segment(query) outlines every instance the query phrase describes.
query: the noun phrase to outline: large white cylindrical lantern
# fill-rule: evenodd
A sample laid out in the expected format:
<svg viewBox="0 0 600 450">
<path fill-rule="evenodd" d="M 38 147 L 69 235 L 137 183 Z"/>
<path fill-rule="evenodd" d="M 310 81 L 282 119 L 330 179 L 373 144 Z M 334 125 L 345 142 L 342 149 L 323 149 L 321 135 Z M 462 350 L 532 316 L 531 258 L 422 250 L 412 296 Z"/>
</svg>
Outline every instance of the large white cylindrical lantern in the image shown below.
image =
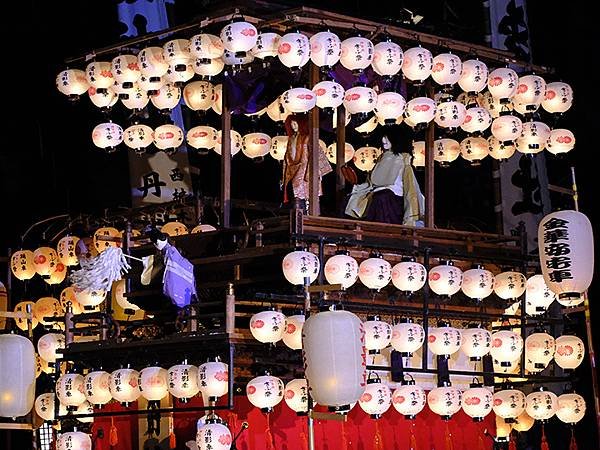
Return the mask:
<svg viewBox="0 0 600 450">
<path fill-rule="evenodd" d="M 378 75 L 385 76 L 394 76 L 399 72 L 402 66 L 404 58 L 403 52 L 400 46 L 388 39 L 375 45 L 374 50 L 374 54 L 372 64 L 373 69 Z"/>
<path fill-rule="evenodd" d="M 499 298 L 506 300 L 516 300 L 526 291 L 526 278 L 522 273 L 513 271 L 506 271 L 508 272 L 503 272 L 495 276 L 494 281 L 494 291 Z"/>
<path fill-rule="evenodd" d="M 246 389 L 246 393 L 250 403 L 259 408 L 264 412 L 271 412 L 274 406 L 280 403 L 284 395 L 284 385 L 280 378 L 269 375 L 265 375 L 254 378 L 248 382 Z"/>
<path fill-rule="evenodd" d="M 34 254 L 29 250 L 20 250 L 13 253 L 11 257 L 11 270 L 14 276 L 18 279 L 22 281 L 30 279 L 36 274 L 36 271 L 34 261 Z"/>
<path fill-rule="evenodd" d="M 76 432 L 69 432 L 63 433 L 58 437 L 56 446 L 56 450 L 92 450 L 92 443 L 91 439 L 89 435 L 82 432 L 74 431 Z"/>
<path fill-rule="evenodd" d="M 553 129 L 548 140 L 546 144 L 546 148 L 550 153 L 555 154 L 559 154 L 566 153 L 573 149 L 575 145 L 575 137 L 573 133 L 569 130 L 560 128 L 562 129 Z"/>
<path fill-rule="evenodd" d="M 433 99 L 426 97 L 417 97 L 412 99 L 406 104 L 405 111 L 405 117 L 408 123 L 409 121 L 414 126 L 431 122 L 436 115 L 436 104 Z"/>
<path fill-rule="evenodd" d="M 482 421 L 488 414 L 492 412 L 493 394 L 489 389 L 482 387 L 475 387 L 468 389 L 462 393 L 461 406 L 464 412 L 476 422 Z"/>
<path fill-rule="evenodd" d="M 123 85 L 123 87 L 127 89 L 133 87 L 133 84 L 137 81 L 141 74 L 138 63 L 138 59 L 137 56 L 130 54 L 121 54 L 112 59 L 111 66 L 112 64 L 111 71 L 116 82 Z"/>
<path fill-rule="evenodd" d="M 459 57 L 451 53 L 443 53 L 436 55 L 433 59 L 433 63 L 431 76 L 436 83 L 445 86 L 451 86 L 458 82 L 461 76 L 462 70 L 462 63 Z"/>
<path fill-rule="evenodd" d="M 489 155 L 493 158 L 497 160 L 504 161 L 508 160 L 515 152 L 516 150 L 514 143 L 508 142 L 500 142 L 497 138 L 492 135 L 488 137 Z"/>
<path fill-rule="evenodd" d="M 365 146 L 357 149 L 353 157 L 353 161 L 355 166 L 360 170 L 364 171 L 369 172 L 373 169 L 378 159 L 382 155 L 382 150 L 375 147 Z"/>
<path fill-rule="evenodd" d="M 137 56 L 139 69 L 142 76 L 145 76 L 154 81 L 164 75 L 168 69 L 169 65 L 164 59 L 163 50 L 161 47 L 152 46 L 142 49 Z"/>
<path fill-rule="evenodd" d="M 79 263 L 77 255 L 75 253 L 75 247 L 80 238 L 73 236 L 67 235 L 59 240 L 57 247 L 57 254 L 60 262 L 61 262 L 66 266 L 73 266 Z"/>
<path fill-rule="evenodd" d="M 184 363 L 173 366 L 169 368 L 167 373 L 168 379 L 168 392 L 174 397 L 184 402 L 193 397 L 199 392 L 198 377 L 198 367 Z"/>
<path fill-rule="evenodd" d="M 564 113 L 572 106 L 573 98 L 573 90 L 569 84 L 562 82 L 547 83 L 545 96 L 542 105 L 543 109 L 550 113 Z"/>
<path fill-rule="evenodd" d="M 137 80 L 137 85 L 143 90 L 147 91 L 149 97 L 156 95 L 161 87 L 166 83 L 166 79 L 162 77 L 148 77 L 143 75 Z"/>
<path fill-rule="evenodd" d="M 13 418 L 23 416 L 29 413 L 34 406 L 36 371 L 35 350 L 30 340 L 22 336 L 14 334 L 2 334 L 0 338 L 0 417 Z"/>
<path fill-rule="evenodd" d="M 168 69 L 166 73 L 163 78 L 167 83 L 172 83 L 176 86 L 183 86 L 185 82 L 186 82 L 193 78 L 195 74 L 194 66 L 191 62 L 183 66 L 184 70 L 177 70 L 176 66 L 170 64 Z"/>
<path fill-rule="evenodd" d="M 422 82 L 431 75 L 433 63 L 433 57 L 431 53 L 428 49 L 419 46 L 408 49 L 404 53 L 404 60 L 401 68 L 405 77 L 410 80 L 416 82 Z"/>
<path fill-rule="evenodd" d="M 441 322 L 438 327 L 429 328 L 428 339 L 428 349 L 435 355 L 439 355 L 447 357 L 452 354 L 457 352 L 460 348 L 462 343 L 462 336 L 460 330 L 450 326 L 448 324 Z"/>
<path fill-rule="evenodd" d="M 523 123 L 518 117 L 508 114 L 510 115 L 501 115 L 493 120 L 491 128 L 492 135 L 498 139 L 501 142 L 505 143 L 514 141 L 520 137 L 523 130 Z"/>
<path fill-rule="evenodd" d="M 457 159 L 461 152 L 460 143 L 453 139 L 443 138 L 434 141 L 434 160 L 439 162 L 441 167 L 446 167 L 453 161 Z"/>
<path fill-rule="evenodd" d="M 94 371 L 87 374 L 84 379 L 84 394 L 88 402 L 95 405 L 103 405 L 109 402 L 112 398 L 109 387 L 110 381 L 110 373 L 101 370 L 99 371 Z"/>
<path fill-rule="evenodd" d="M 255 159 L 259 159 L 263 157 L 269 153 L 271 146 L 271 137 L 264 133 L 257 132 L 246 134 L 243 138 L 243 144 L 242 151 L 247 157 Z"/>
<path fill-rule="evenodd" d="M 311 36 L 310 41 L 310 57 L 314 64 L 319 67 L 325 66 L 330 67 L 336 64 L 340 60 L 341 54 L 341 42 L 339 37 L 335 34 L 329 31 L 322 31 Z"/>
<path fill-rule="evenodd" d="M 151 101 L 154 106 L 161 111 L 167 112 L 176 107 L 181 99 L 181 89 L 173 84 L 171 83 L 166 83 L 160 88 L 156 94 L 151 97 Z"/>
<path fill-rule="evenodd" d="M 228 393 L 229 389 L 229 377 L 228 366 L 227 364 L 217 360 L 218 361 L 209 361 L 199 366 L 198 371 L 198 386 L 202 394 L 212 400 L 216 400 L 220 397 Z"/>
<path fill-rule="evenodd" d="M 193 35 L 190 41 L 190 53 L 192 57 L 198 59 L 204 64 L 209 64 L 212 59 L 220 58 L 224 52 L 224 48 L 223 43 L 219 37 L 212 34 L 204 33 Z"/>
<path fill-rule="evenodd" d="M 512 98 L 516 93 L 518 85 L 518 74 L 512 69 L 505 67 L 503 68 L 497 68 L 490 73 L 488 77 L 488 89 L 493 98 L 496 99 L 504 100 Z"/>
<path fill-rule="evenodd" d="M 414 380 L 398 387 L 393 393 L 392 398 L 392 404 L 397 411 L 408 419 L 414 419 L 418 413 L 422 411 L 427 401 L 427 397 L 425 391 L 419 386 L 415 385 Z"/>
<path fill-rule="evenodd" d="M 538 153 L 544 150 L 551 133 L 549 126 L 542 122 L 532 121 L 523 123 L 522 135 L 515 141 L 517 150 L 522 153 L 529 154 L 533 154 Z"/>
<path fill-rule="evenodd" d="M 168 395 L 168 374 L 166 369 L 159 367 L 146 367 L 140 371 L 138 383 L 139 389 L 143 398 L 150 401 L 159 401 Z"/>
<path fill-rule="evenodd" d="M 535 75 L 526 75 L 518 79 L 518 85 L 514 100 L 515 103 L 522 104 L 525 108 L 526 112 L 534 112 L 541 104 L 545 96 L 546 90 L 546 82 L 542 77 Z"/>
<path fill-rule="evenodd" d="M 299 379 L 294 379 L 288 382 L 285 386 L 284 402 L 299 415 L 305 415 L 308 411 L 308 391 L 307 380 L 303 378 Z"/>
<path fill-rule="evenodd" d="M 369 353 L 377 353 L 389 345 L 392 337 L 392 326 L 386 322 L 380 320 L 378 316 L 375 316 L 364 322 L 365 336 L 365 348 L 371 352 Z"/>
<path fill-rule="evenodd" d="M 557 397 L 552 391 L 540 390 L 529 394 L 526 398 L 526 411 L 529 416 L 536 420 L 546 421 L 547 420 L 554 416 L 558 408 L 558 401 Z"/>
<path fill-rule="evenodd" d="M 317 95 L 309 89 L 303 88 L 293 88 L 284 92 L 281 97 L 281 103 L 288 112 L 293 113 L 300 113 L 307 112 L 315 106 L 317 101 Z"/>
<path fill-rule="evenodd" d="M 371 88 L 363 86 L 356 86 L 349 89 L 345 92 L 343 103 L 347 110 L 350 114 L 365 113 L 373 111 L 377 104 L 377 93 Z"/>
<path fill-rule="evenodd" d="M 198 450 L 228 450 L 231 448 L 232 440 L 231 430 L 218 418 L 208 418 L 204 424 L 197 428 L 196 443 Z"/>
<path fill-rule="evenodd" d="M 105 149 L 110 152 L 114 151 L 116 146 L 120 144 L 123 140 L 123 130 L 120 125 L 110 122 L 98 124 L 92 131 L 92 140 L 95 145 L 100 148 Z"/>
<path fill-rule="evenodd" d="M 434 293 L 440 296 L 450 296 L 456 294 L 461 288 L 463 276 L 461 269 L 455 267 L 451 261 L 440 261 L 440 265 L 434 267 L 430 269 L 428 277 L 429 286 Z"/>
<path fill-rule="evenodd" d="M 35 410 L 39 417 L 46 421 L 54 421 L 55 401 L 55 393 L 45 393 L 38 396 L 35 400 L 34 406 Z"/>
<path fill-rule="evenodd" d="M 310 44 L 308 36 L 299 32 L 294 32 L 283 35 L 279 40 L 277 54 L 278 52 L 278 57 L 282 64 L 289 68 L 302 67 L 310 60 Z"/>
<path fill-rule="evenodd" d="M 68 69 L 59 73 L 56 78 L 56 87 L 62 94 L 67 95 L 70 99 L 74 100 L 87 91 L 89 86 L 85 71 L 77 69 Z"/>
<path fill-rule="evenodd" d="M 582 420 L 585 414 L 586 408 L 586 404 L 585 400 L 581 395 L 574 393 L 567 393 L 559 396 L 557 400 L 558 404 L 556 415 L 562 422 L 570 424 L 575 424 Z"/>
<path fill-rule="evenodd" d="M 187 39 L 175 39 L 167 42 L 163 45 L 163 56 L 165 61 L 174 71 L 181 72 L 186 71 L 187 67 L 190 63 L 192 59 L 190 51 L 190 41 Z"/>
<path fill-rule="evenodd" d="M 413 323 L 410 319 L 404 318 L 399 323 L 393 324 L 392 331 L 391 345 L 396 351 L 400 352 L 401 356 L 412 356 L 412 354 L 420 349 L 424 342 L 425 334 L 423 327 L 417 323 Z"/>
<path fill-rule="evenodd" d="M 481 61 L 477 60 L 468 60 L 462 62 L 462 71 L 458 83 L 462 90 L 468 93 L 477 93 L 482 91 L 487 85 L 488 73 L 487 65 Z"/>
<path fill-rule="evenodd" d="M 555 361 L 558 366 L 564 369 L 575 369 L 583 362 L 583 358 L 585 354 L 585 349 L 584 342 L 579 337 L 572 335 L 562 335 L 556 339 L 555 343 L 556 349 L 554 356 Z"/>
<path fill-rule="evenodd" d="M 352 71 L 361 71 L 367 68 L 372 63 L 374 52 L 374 48 L 373 44 L 369 39 L 358 36 L 351 37 L 341 42 L 341 54 L 340 63 L 346 68 Z"/>
<path fill-rule="evenodd" d="M 375 111 L 378 120 L 386 124 L 396 124 L 398 118 L 401 118 L 404 112 L 406 104 L 406 101 L 401 94 L 394 92 L 384 92 L 379 94 L 378 93 Z"/>
<path fill-rule="evenodd" d="M 538 238 L 540 245 L 540 263 L 544 279 L 550 290 L 557 294 L 560 299 L 578 299 L 585 290 L 590 286 L 594 271 L 594 246 L 593 233 L 590 221 L 584 214 L 573 210 L 563 210 L 546 215 L 541 221 L 538 227 Z"/>
<path fill-rule="evenodd" d="M 525 411 L 526 403 L 526 397 L 522 391 L 513 389 L 506 389 L 494 393 L 493 398 L 493 412 L 499 417 L 510 420 L 518 417 Z"/>
<path fill-rule="evenodd" d="M 141 394 L 138 385 L 139 373 L 135 370 L 127 368 L 114 370 L 110 375 L 109 389 L 113 398 L 119 402 L 127 404 L 138 399 Z"/>
<path fill-rule="evenodd" d="M 353 285 L 357 280 L 359 271 L 359 267 L 357 261 L 349 255 L 349 252 L 341 251 L 327 260 L 324 269 L 325 278 L 329 284 L 341 284 L 343 289 L 347 289 Z"/>
<path fill-rule="evenodd" d="M 305 320 L 305 316 L 302 314 L 287 317 L 286 319 L 285 330 L 282 339 L 285 345 L 290 349 L 297 350 L 302 348 L 302 330 Z"/>
<path fill-rule="evenodd" d="M 214 94 L 214 87 L 209 81 L 194 81 L 186 84 L 183 90 L 183 98 L 185 103 L 191 110 L 198 111 L 207 111 L 212 105 Z"/>
<path fill-rule="evenodd" d="M 239 57 L 243 57 L 256 45 L 258 34 L 256 27 L 248 22 L 242 20 L 228 24 L 221 30 L 220 37 L 226 50 L 235 54 Z"/>
<path fill-rule="evenodd" d="M 112 67 L 111 62 L 103 61 L 92 61 L 87 65 L 85 73 L 86 79 L 90 86 L 103 92 L 114 85 L 114 78 L 111 71 Z"/>
<path fill-rule="evenodd" d="M 539 275 L 534 275 L 527 280 L 526 285 L 526 313 L 529 315 L 539 315 L 546 311 L 547 309 L 556 298 L 556 294 L 550 290 L 542 275 L 538 274 Z"/>
<path fill-rule="evenodd" d="M 67 409 L 71 411 L 76 410 L 79 405 L 86 401 L 84 382 L 84 378 L 82 375 L 74 373 L 68 373 L 61 376 L 56 383 L 56 393 L 60 402 L 67 407 Z"/>
<path fill-rule="evenodd" d="M 391 279 L 391 265 L 388 261 L 384 260 L 382 255 L 374 255 L 360 263 L 358 276 L 362 284 L 366 286 L 368 289 L 379 290 L 388 285 Z"/>
<path fill-rule="evenodd" d="M 473 164 L 477 164 L 489 154 L 489 147 L 486 138 L 475 136 L 465 138 L 460 144 L 461 150 L 461 156 L 466 160 Z"/>
<path fill-rule="evenodd" d="M 316 106 L 322 109 L 327 108 L 336 108 L 341 105 L 344 99 L 345 90 L 340 84 L 334 81 L 325 80 L 318 83 L 312 89 L 316 96 Z"/>
<path fill-rule="evenodd" d="M 554 338 L 546 332 L 535 332 L 527 337 L 525 340 L 525 358 L 531 372 L 538 372 L 546 368 L 554 356 L 556 347 Z"/>
<path fill-rule="evenodd" d="M 275 343 L 282 339 L 285 329 L 285 315 L 278 311 L 270 311 L 263 311 L 253 315 L 250 320 L 250 330 L 255 339 L 263 343 Z"/>
<path fill-rule="evenodd" d="M 424 266 L 413 259 L 415 258 L 406 258 L 392 267 L 391 281 L 397 289 L 403 292 L 414 293 L 423 287 L 427 280 L 427 272 Z"/>
<path fill-rule="evenodd" d="M 166 152 L 170 153 L 174 151 L 183 143 L 184 135 L 182 129 L 175 125 L 171 124 L 167 124 L 157 127 L 154 131 L 154 143 L 157 148 Z"/>
<path fill-rule="evenodd" d="M 355 315 L 347 311 L 325 311 L 311 316 L 306 322 L 303 328 L 303 347 L 305 366 L 305 375 L 308 381 L 313 398 L 318 404 L 347 409 L 349 405 L 359 400 L 366 387 L 366 356 L 364 327 L 360 319 Z"/>
<path fill-rule="evenodd" d="M 371 418 L 378 419 L 390 408 L 392 399 L 392 393 L 389 387 L 378 379 L 370 379 L 367 384 L 366 388 L 359 400 L 359 405 L 363 411 L 371 416 Z"/>
<path fill-rule="evenodd" d="M 502 330 L 491 334 L 492 346 L 490 352 L 493 358 L 499 362 L 501 367 L 511 367 L 520 359 L 523 349 L 523 338 L 518 334 L 509 330 Z"/>
<path fill-rule="evenodd" d="M 282 267 L 283 273 L 287 281 L 294 285 L 304 285 L 305 278 L 309 278 L 309 283 L 312 283 L 317 278 L 320 268 L 320 263 L 318 257 L 313 253 L 303 250 L 296 250 L 286 255 L 282 262 Z"/>
<path fill-rule="evenodd" d="M 38 352 L 41 358 L 47 362 L 52 363 L 56 362 L 57 356 L 57 350 L 65 348 L 65 340 L 64 335 L 55 333 L 48 333 L 39 338 L 37 345 Z"/>
<path fill-rule="evenodd" d="M 33 261 L 36 273 L 44 277 L 52 274 L 56 270 L 56 266 L 58 262 L 58 256 L 56 252 L 57 251 L 50 247 L 41 247 L 36 249 L 33 253 Z"/>
<path fill-rule="evenodd" d="M 331 164 L 337 164 L 337 143 L 333 142 L 326 148 L 325 153 L 328 160 Z M 355 152 L 354 148 L 351 143 L 346 142 L 344 148 L 344 163 L 348 162 L 354 158 Z"/>
<path fill-rule="evenodd" d="M 494 275 L 489 271 L 478 265 L 477 267 L 468 270 L 463 273 L 463 281 L 461 287 L 461 289 L 466 296 L 473 299 L 481 300 L 489 296 L 493 292 L 494 282 Z"/>
<path fill-rule="evenodd" d="M 492 334 L 487 330 L 477 326 L 461 330 L 461 351 L 472 361 L 479 361 L 484 356 L 490 352 L 492 345 Z"/>
<path fill-rule="evenodd" d="M 281 38 L 279 34 L 272 32 L 260 32 L 257 37 L 256 45 L 251 49 L 251 54 L 255 57 L 261 59 L 277 57 L 278 53 L 279 42 Z"/>
<path fill-rule="evenodd" d="M 440 415 L 444 420 L 448 420 L 461 409 L 461 392 L 458 388 L 450 386 L 445 386 L 443 387 L 438 387 L 431 390 L 427 395 L 427 402 L 430 409 L 436 414 Z"/>
<path fill-rule="evenodd" d="M 144 153 L 146 148 L 153 143 L 154 139 L 153 135 L 154 131 L 149 126 L 141 124 L 135 124 L 124 130 L 124 142 L 127 147 L 134 149 L 136 153 L 140 154 Z"/>
<path fill-rule="evenodd" d="M 462 123 L 461 128 L 468 133 L 472 133 L 481 132 L 485 131 L 492 123 L 492 117 L 490 113 L 487 109 L 480 107 L 472 107 L 466 110 L 466 114 Z"/>
</svg>

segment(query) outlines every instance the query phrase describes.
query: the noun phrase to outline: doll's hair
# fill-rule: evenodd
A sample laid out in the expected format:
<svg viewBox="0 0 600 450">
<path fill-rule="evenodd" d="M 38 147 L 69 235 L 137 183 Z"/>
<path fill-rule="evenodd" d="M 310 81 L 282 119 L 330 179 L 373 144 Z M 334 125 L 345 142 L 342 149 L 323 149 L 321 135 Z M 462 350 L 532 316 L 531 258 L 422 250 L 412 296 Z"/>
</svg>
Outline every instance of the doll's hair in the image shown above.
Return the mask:
<svg viewBox="0 0 600 450">
<path fill-rule="evenodd" d="M 286 118 L 284 123 L 287 135 L 291 137 L 294 133 L 294 130 L 292 129 L 291 122 L 294 121 L 298 124 L 298 133 L 301 135 L 309 135 L 309 131 L 308 114 L 291 114 Z"/>
<path fill-rule="evenodd" d="M 384 128 L 380 134 L 380 140 L 386 135 L 391 144 L 391 151 L 396 154 L 403 153 L 412 153 L 412 146 L 413 139 L 412 132 L 404 127 L 397 125 L 393 125 Z"/>
</svg>

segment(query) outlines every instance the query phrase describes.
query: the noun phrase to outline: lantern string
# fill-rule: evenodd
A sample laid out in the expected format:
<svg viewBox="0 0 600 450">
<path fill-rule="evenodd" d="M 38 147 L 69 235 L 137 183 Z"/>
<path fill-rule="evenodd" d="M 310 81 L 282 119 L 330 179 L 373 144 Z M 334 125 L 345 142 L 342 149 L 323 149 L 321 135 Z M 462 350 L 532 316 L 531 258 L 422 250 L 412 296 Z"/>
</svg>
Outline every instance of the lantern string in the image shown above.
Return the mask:
<svg viewBox="0 0 600 450">
<path fill-rule="evenodd" d="M 385 446 L 383 445 L 383 441 L 380 428 L 379 420 L 375 420 L 375 427 L 374 446 L 374 450 L 384 450 Z"/>
<path fill-rule="evenodd" d="M 410 428 L 410 446 L 409 450 L 418 450 L 416 436 L 415 434 L 416 420 L 412 420 L 412 424 Z"/>
<path fill-rule="evenodd" d="M 578 450 L 577 442 L 576 441 L 574 431 L 574 427 L 571 427 L 571 438 L 569 448 L 569 450 Z"/>
<path fill-rule="evenodd" d="M 448 421 L 446 421 L 445 428 L 446 428 L 445 445 L 445 449 L 448 450 L 454 450 L 454 448 L 452 438 L 452 434 L 451 434 Z"/>
<path fill-rule="evenodd" d="M 169 417 L 169 448 L 171 449 L 175 449 L 177 445 L 176 442 L 176 436 L 174 432 L 174 419 L 172 413 Z"/>
<path fill-rule="evenodd" d="M 111 425 L 109 433 L 109 442 L 110 446 L 114 446 L 113 447 L 117 445 L 119 441 L 118 438 L 118 432 L 117 428 L 114 423 L 114 417 L 111 417 Z"/>
<path fill-rule="evenodd" d="M 274 437 L 271 431 L 270 422 L 270 414 L 266 414 L 266 427 L 265 432 L 267 439 L 267 449 L 270 450 L 274 450 L 276 449 L 274 439 Z"/>
<path fill-rule="evenodd" d="M 516 443 L 515 438 L 512 432 L 510 433 L 509 442 L 509 450 L 517 450 L 517 446 Z"/>
<path fill-rule="evenodd" d="M 550 450 L 549 444 L 548 444 L 545 433 L 545 428 L 543 424 L 542 425 L 542 432 L 540 449 L 543 450 Z"/>
</svg>

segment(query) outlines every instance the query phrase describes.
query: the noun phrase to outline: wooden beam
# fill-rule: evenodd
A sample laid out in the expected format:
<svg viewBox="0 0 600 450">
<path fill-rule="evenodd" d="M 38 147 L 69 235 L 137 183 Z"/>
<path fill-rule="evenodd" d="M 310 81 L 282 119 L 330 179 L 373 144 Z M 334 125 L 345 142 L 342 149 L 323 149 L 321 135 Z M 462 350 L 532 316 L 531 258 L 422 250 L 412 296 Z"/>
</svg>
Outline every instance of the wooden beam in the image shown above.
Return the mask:
<svg viewBox="0 0 600 450">
<path fill-rule="evenodd" d="M 343 206 L 345 193 L 345 179 L 342 172 L 342 168 L 345 163 L 345 154 L 346 132 L 345 125 L 346 111 L 343 104 L 337 108 L 336 139 L 336 165 L 335 169 L 336 177 L 336 190 L 335 194 L 336 204 L 336 210 L 341 218 L 344 216 Z"/>
<path fill-rule="evenodd" d="M 220 199 L 221 227 L 226 228 L 230 227 L 231 211 L 231 121 L 231 115 L 228 102 L 229 90 L 226 78 L 222 84 L 222 91 L 221 100 L 222 104 L 221 123 L 221 139 L 222 143 L 221 150 L 221 174 Z"/>
<path fill-rule="evenodd" d="M 319 109 L 315 107 L 310 110 L 309 115 L 309 139 L 308 148 L 310 153 L 309 162 L 309 214 L 313 216 L 320 216 L 319 194 L 320 186 L 319 155 Z M 311 61 L 309 64 L 309 88 L 312 89 L 319 81 L 319 68 Z"/>
</svg>

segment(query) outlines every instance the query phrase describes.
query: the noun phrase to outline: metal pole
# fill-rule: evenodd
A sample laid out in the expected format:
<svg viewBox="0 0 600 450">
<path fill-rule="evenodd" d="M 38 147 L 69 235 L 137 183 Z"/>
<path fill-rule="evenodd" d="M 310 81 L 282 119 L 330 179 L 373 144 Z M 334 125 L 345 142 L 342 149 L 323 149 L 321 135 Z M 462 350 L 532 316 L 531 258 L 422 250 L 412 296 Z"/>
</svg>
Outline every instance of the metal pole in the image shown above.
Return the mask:
<svg viewBox="0 0 600 450">
<path fill-rule="evenodd" d="M 227 79 L 222 82 L 222 92 L 221 101 L 222 105 L 221 122 L 221 139 L 222 143 L 221 150 L 221 188 L 220 192 L 221 224 L 223 228 L 230 228 L 231 204 L 231 115 L 227 99 L 229 95 L 229 89 Z"/>
<path fill-rule="evenodd" d="M 434 216 L 434 190 L 435 176 L 434 172 L 435 168 L 434 163 L 434 154 L 435 126 L 434 121 L 431 121 L 427 127 L 425 141 L 425 226 L 431 228 L 435 227 Z M 428 95 L 430 98 L 434 98 L 434 86 L 429 82 L 427 88 Z"/>
<path fill-rule="evenodd" d="M 309 136 L 308 149 L 310 153 L 309 160 L 309 214 L 313 216 L 320 216 L 319 194 L 320 186 L 319 155 L 320 150 L 319 145 L 319 109 L 315 106 L 309 113 Z M 319 69 L 314 63 L 310 62 L 309 81 L 309 87 L 311 88 L 319 82 Z"/>
</svg>

